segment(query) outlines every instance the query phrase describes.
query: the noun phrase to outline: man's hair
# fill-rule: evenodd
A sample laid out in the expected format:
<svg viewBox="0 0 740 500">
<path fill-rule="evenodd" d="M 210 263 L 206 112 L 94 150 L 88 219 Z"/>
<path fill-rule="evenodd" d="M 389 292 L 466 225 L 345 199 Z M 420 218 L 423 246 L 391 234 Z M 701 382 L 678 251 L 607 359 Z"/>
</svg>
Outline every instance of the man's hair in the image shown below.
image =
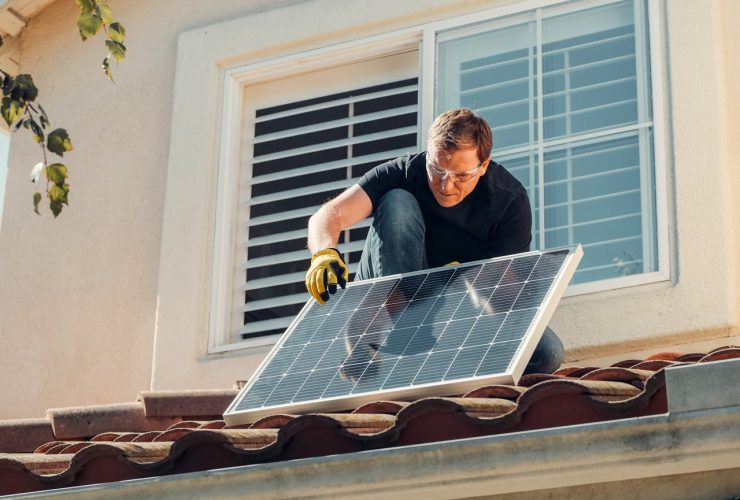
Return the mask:
<svg viewBox="0 0 740 500">
<path fill-rule="evenodd" d="M 446 111 L 435 119 L 429 131 L 427 139 L 427 149 L 439 151 L 452 152 L 462 149 L 476 148 L 479 159 L 482 163 L 490 157 L 493 139 L 491 128 L 485 119 L 475 114 L 472 110 L 465 108 L 459 108 Z"/>
</svg>

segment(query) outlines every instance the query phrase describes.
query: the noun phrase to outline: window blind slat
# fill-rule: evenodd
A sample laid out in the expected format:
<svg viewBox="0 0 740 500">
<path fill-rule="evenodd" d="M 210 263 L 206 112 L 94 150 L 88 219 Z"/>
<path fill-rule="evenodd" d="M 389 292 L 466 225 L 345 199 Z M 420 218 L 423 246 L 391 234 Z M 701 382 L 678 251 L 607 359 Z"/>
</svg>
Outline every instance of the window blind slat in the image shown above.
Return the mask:
<svg viewBox="0 0 740 500">
<path fill-rule="evenodd" d="M 357 181 L 357 178 L 343 180 L 313 185 L 300 188 L 292 189 L 255 197 L 250 201 L 252 206 L 296 197 L 311 194 L 331 191 L 348 187 Z"/>
<path fill-rule="evenodd" d="M 278 285 L 293 283 L 300 283 L 304 281 L 305 277 L 305 272 L 299 272 L 283 274 L 262 278 L 249 280 L 240 287 L 240 291 L 248 291 L 271 287 Z M 347 263 L 349 269 L 349 273 L 351 274 L 356 272 L 358 265 L 357 263 Z"/>
<path fill-rule="evenodd" d="M 238 335 L 253 334 L 266 331 L 284 329 L 288 327 L 293 320 L 293 316 L 286 317 L 278 318 L 268 320 L 254 321 L 248 323 L 238 330 Z"/>
<path fill-rule="evenodd" d="M 380 162 L 390 158 L 394 158 L 408 152 L 408 149 L 397 149 L 369 155 L 355 156 L 345 159 L 310 165 L 303 167 L 253 177 L 244 181 L 253 185 L 278 180 L 326 171 L 344 167 L 346 168 L 372 162 Z"/>
<path fill-rule="evenodd" d="M 302 238 L 307 238 L 307 229 L 301 229 L 297 230 L 279 233 L 275 233 L 270 235 L 249 239 L 247 245 L 249 247 L 286 241 Z M 367 218 L 354 225 L 350 229 L 369 227 L 372 223 L 372 218 Z"/>
<path fill-rule="evenodd" d="M 309 250 L 301 250 L 276 254 L 268 256 L 250 259 L 242 266 L 248 269 L 253 268 L 286 262 L 306 260 L 310 258 Z M 360 251 L 364 248 L 364 241 L 356 241 L 337 245 L 340 253 Z"/>
<path fill-rule="evenodd" d="M 241 309 L 242 312 L 246 312 L 267 309 L 288 305 L 302 304 L 309 300 L 310 296 L 306 291 L 305 293 L 301 293 L 282 296 L 261 300 L 251 301 L 244 305 Z"/>
<path fill-rule="evenodd" d="M 350 138 L 324 142 L 304 147 L 285 150 L 278 152 L 254 157 L 253 162 L 259 162 L 270 161 L 292 157 L 303 154 L 312 153 L 325 150 L 330 148 L 345 147 L 363 143 L 395 137 L 400 135 L 413 134 L 417 134 L 417 126 L 383 130 L 385 131 L 359 136 L 354 136 Z"/>
<path fill-rule="evenodd" d="M 418 85 L 414 84 L 401 87 L 397 87 L 387 90 L 370 93 L 357 96 L 352 96 L 318 104 L 294 108 L 287 111 L 272 113 L 259 117 L 255 118 L 255 123 L 269 121 L 274 119 L 292 116 L 297 114 L 326 109 L 327 107 L 336 106 L 342 104 L 356 103 L 370 100 L 414 91 L 418 91 Z"/>
<path fill-rule="evenodd" d="M 306 133 L 312 133 L 326 130 L 341 126 L 352 125 L 379 119 L 403 115 L 409 113 L 416 112 L 418 107 L 414 105 L 405 106 L 377 112 L 364 114 L 342 119 L 327 121 L 317 125 L 310 125 L 272 133 L 264 134 L 254 138 L 253 143 L 257 144 L 294 136 Z"/>
</svg>

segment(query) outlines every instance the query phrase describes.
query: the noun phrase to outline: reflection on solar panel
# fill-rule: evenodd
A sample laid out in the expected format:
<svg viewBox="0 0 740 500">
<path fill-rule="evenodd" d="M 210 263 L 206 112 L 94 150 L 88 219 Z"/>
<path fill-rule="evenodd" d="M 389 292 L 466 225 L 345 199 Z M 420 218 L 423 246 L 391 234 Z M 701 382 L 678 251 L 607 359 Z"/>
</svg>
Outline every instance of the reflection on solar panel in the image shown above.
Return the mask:
<svg viewBox="0 0 740 500">
<path fill-rule="evenodd" d="M 404 399 L 422 396 L 461 394 L 470 389 L 490 383 L 512 383 L 519 379 L 582 255 L 582 250 L 579 246 L 521 254 L 460 265 L 352 283 L 322 306 L 312 301 L 307 304 L 223 416 L 229 425 L 251 422 L 265 415 L 283 412 L 293 413 L 346 409 L 379 399 Z"/>
</svg>

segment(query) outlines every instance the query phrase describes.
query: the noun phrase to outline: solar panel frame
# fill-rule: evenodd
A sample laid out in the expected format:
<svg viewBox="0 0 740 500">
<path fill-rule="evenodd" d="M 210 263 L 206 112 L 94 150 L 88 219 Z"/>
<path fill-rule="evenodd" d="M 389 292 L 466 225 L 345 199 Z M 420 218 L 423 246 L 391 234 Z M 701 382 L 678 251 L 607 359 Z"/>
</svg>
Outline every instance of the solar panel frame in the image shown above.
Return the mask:
<svg viewBox="0 0 740 500">
<path fill-rule="evenodd" d="M 350 283 L 334 305 L 330 314 L 393 303 L 387 294 L 379 303 L 377 297 L 371 297 L 366 293 L 358 298 L 359 292 L 351 293 L 361 286 L 397 281 L 395 286 L 385 286 L 389 295 L 401 279 L 432 274 L 440 274 L 449 269 L 449 274 L 440 289 L 438 283 L 425 288 L 425 282 L 418 284 L 413 300 L 424 305 L 416 312 L 414 328 L 433 328 L 440 323 L 424 323 L 428 315 L 435 311 L 444 311 L 444 301 L 458 293 L 459 285 L 451 280 L 453 276 L 465 274 L 466 269 L 493 263 L 511 261 L 496 284 L 489 287 L 490 283 L 485 281 L 488 277 L 477 274 L 475 281 L 485 285 L 479 290 L 493 290 L 486 303 L 500 304 L 505 310 L 499 314 L 494 311 L 480 311 L 481 316 L 474 316 L 471 324 L 482 319 L 493 324 L 504 319 L 496 317 L 516 313 L 524 315 L 523 321 L 529 321 L 529 327 L 519 339 L 496 344 L 496 348 L 511 357 L 505 369 L 501 369 L 494 361 L 488 361 L 488 355 L 474 341 L 468 342 L 468 338 L 475 333 L 471 329 L 454 356 L 463 356 L 460 361 L 479 362 L 476 373 L 481 370 L 484 363 L 494 364 L 490 370 L 502 370 L 495 373 L 442 381 L 437 372 L 433 378 L 427 372 L 439 367 L 431 363 L 426 373 L 424 364 L 432 356 L 451 356 L 452 350 L 410 352 L 404 356 L 416 338 L 424 339 L 429 337 L 414 335 L 408 342 L 401 352 L 390 370 L 404 377 L 394 381 L 398 386 L 353 394 L 371 363 L 366 360 L 355 363 L 343 363 L 343 378 L 357 376 L 357 381 L 348 394 L 340 393 L 333 396 L 330 390 L 338 375 L 338 367 L 329 363 L 322 364 L 322 359 L 317 359 L 305 376 L 303 372 L 292 372 L 282 376 L 274 371 L 284 365 L 279 363 L 271 364 L 278 354 L 294 355 L 291 365 L 299 358 L 308 362 L 307 356 L 291 346 L 297 346 L 309 340 L 311 328 L 302 328 L 304 318 L 308 324 L 332 316 L 328 313 L 312 314 L 322 310 L 317 306 L 312 309 L 313 301 L 307 302 L 248 382 L 223 414 L 227 425 L 237 425 L 251 423 L 265 416 L 281 413 L 297 414 L 311 412 L 348 410 L 376 400 L 409 400 L 421 397 L 446 396 L 464 393 L 477 387 L 490 384 L 510 384 L 518 382 L 565 290 L 583 254 L 582 245 L 575 245 L 500 257 L 462 264 L 447 268 L 430 269 Z M 511 270 L 511 262 L 519 265 L 531 256 L 538 258 L 545 254 L 553 254 L 566 251 L 566 255 L 545 292 L 535 288 L 534 295 L 521 296 L 529 282 L 541 280 L 541 276 L 532 276 L 534 280 L 524 280 L 518 290 L 504 290 L 512 285 L 499 285 Z M 333 346 L 341 354 L 351 350 L 350 355 L 365 356 L 358 341 L 363 334 L 375 329 L 382 334 L 388 326 L 382 319 L 375 323 L 376 318 L 361 317 L 345 319 L 342 325 L 333 325 L 338 329 L 335 338 L 305 345 L 317 350 L 318 343 L 326 344 L 323 358 Z M 313 377 L 334 378 L 318 396 L 329 394 L 325 398 L 296 402 L 281 402 L 280 397 L 299 384 L 303 385 Z M 341 328 L 347 328 L 351 320 L 359 320 L 364 333 L 347 337 L 342 335 Z M 538 304 L 532 319 L 525 318 L 533 308 L 514 310 L 509 309 L 519 300 L 534 302 Z M 400 331 L 405 323 L 402 321 L 412 301 L 409 297 L 402 313 L 395 319 L 393 329 Z M 240 409 L 240 405 L 252 399 L 258 401 L 269 391 L 262 405 L 256 408 Z M 449 321 L 469 321 L 465 316 L 474 312 L 462 313 L 460 318 L 451 317 Z M 434 289 L 438 291 L 449 289 L 450 293 L 443 295 L 430 295 Z M 390 356 L 380 368 L 385 368 L 394 357 Z M 444 335 L 435 338 L 434 342 L 441 345 Z M 352 373 L 353 367 L 362 367 L 362 372 Z M 382 380 L 380 385 L 384 387 L 390 376 L 390 371 L 387 378 Z M 420 377 L 420 384 L 408 385 Z M 333 319 L 338 323 L 342 322 L 340 315 Z M 533 265 L 531 275 L 539 268 Z M 424 376 L 430 377 L 430 382 L 424 382 Z M 459 293 L 464 296 L 466 289 L 460 289 Z M 447 371 L 452 370 L 453 365 L 449 364 Z M 501 290 L 499 298 L 493 297 Z M 434 308 L 439 300 L 440 308 Z M 363 388 L 374 387 L 363 384 Z M 413 375 L 412 379 L 402 383 Z M 358 345 L 351 346 L 352 341 Z"/>
</svg>

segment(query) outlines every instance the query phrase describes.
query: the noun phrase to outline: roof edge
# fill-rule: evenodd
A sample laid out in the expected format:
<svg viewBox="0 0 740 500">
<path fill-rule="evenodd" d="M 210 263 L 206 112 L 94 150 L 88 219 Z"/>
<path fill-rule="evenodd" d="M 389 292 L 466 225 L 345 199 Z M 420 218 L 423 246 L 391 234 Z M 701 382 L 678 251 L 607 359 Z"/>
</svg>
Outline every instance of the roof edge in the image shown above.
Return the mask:
<svg viewBox="0 0 740 500">
<path fill-rule="evenodd" d="M 727 406 L 720 400 L 722 407 L 525 432 L 379 450 L 261 465 L 246 466 L 92 486 L 70 488 L 47 493 L 57 496 L 72 495 L 76 498 L 121 498 L 133 495 L 155 495 L 159 498 L 179 498 L 184 487 L 195 496 L 226 496 L 246 491 L 255 497 L 306 498 L 306 491 L 317 497 L 377 497 L 407 499 L 410 494 L 450 497 L 486 495 L 539 490 L 662 476 L 736 468 L 740 467 L 740 405 Z M 43 492 L 34 492 L 34 496 L 44 496 Z M 674 379 L 673 386 L 681 383 Z"/>
</svg>

